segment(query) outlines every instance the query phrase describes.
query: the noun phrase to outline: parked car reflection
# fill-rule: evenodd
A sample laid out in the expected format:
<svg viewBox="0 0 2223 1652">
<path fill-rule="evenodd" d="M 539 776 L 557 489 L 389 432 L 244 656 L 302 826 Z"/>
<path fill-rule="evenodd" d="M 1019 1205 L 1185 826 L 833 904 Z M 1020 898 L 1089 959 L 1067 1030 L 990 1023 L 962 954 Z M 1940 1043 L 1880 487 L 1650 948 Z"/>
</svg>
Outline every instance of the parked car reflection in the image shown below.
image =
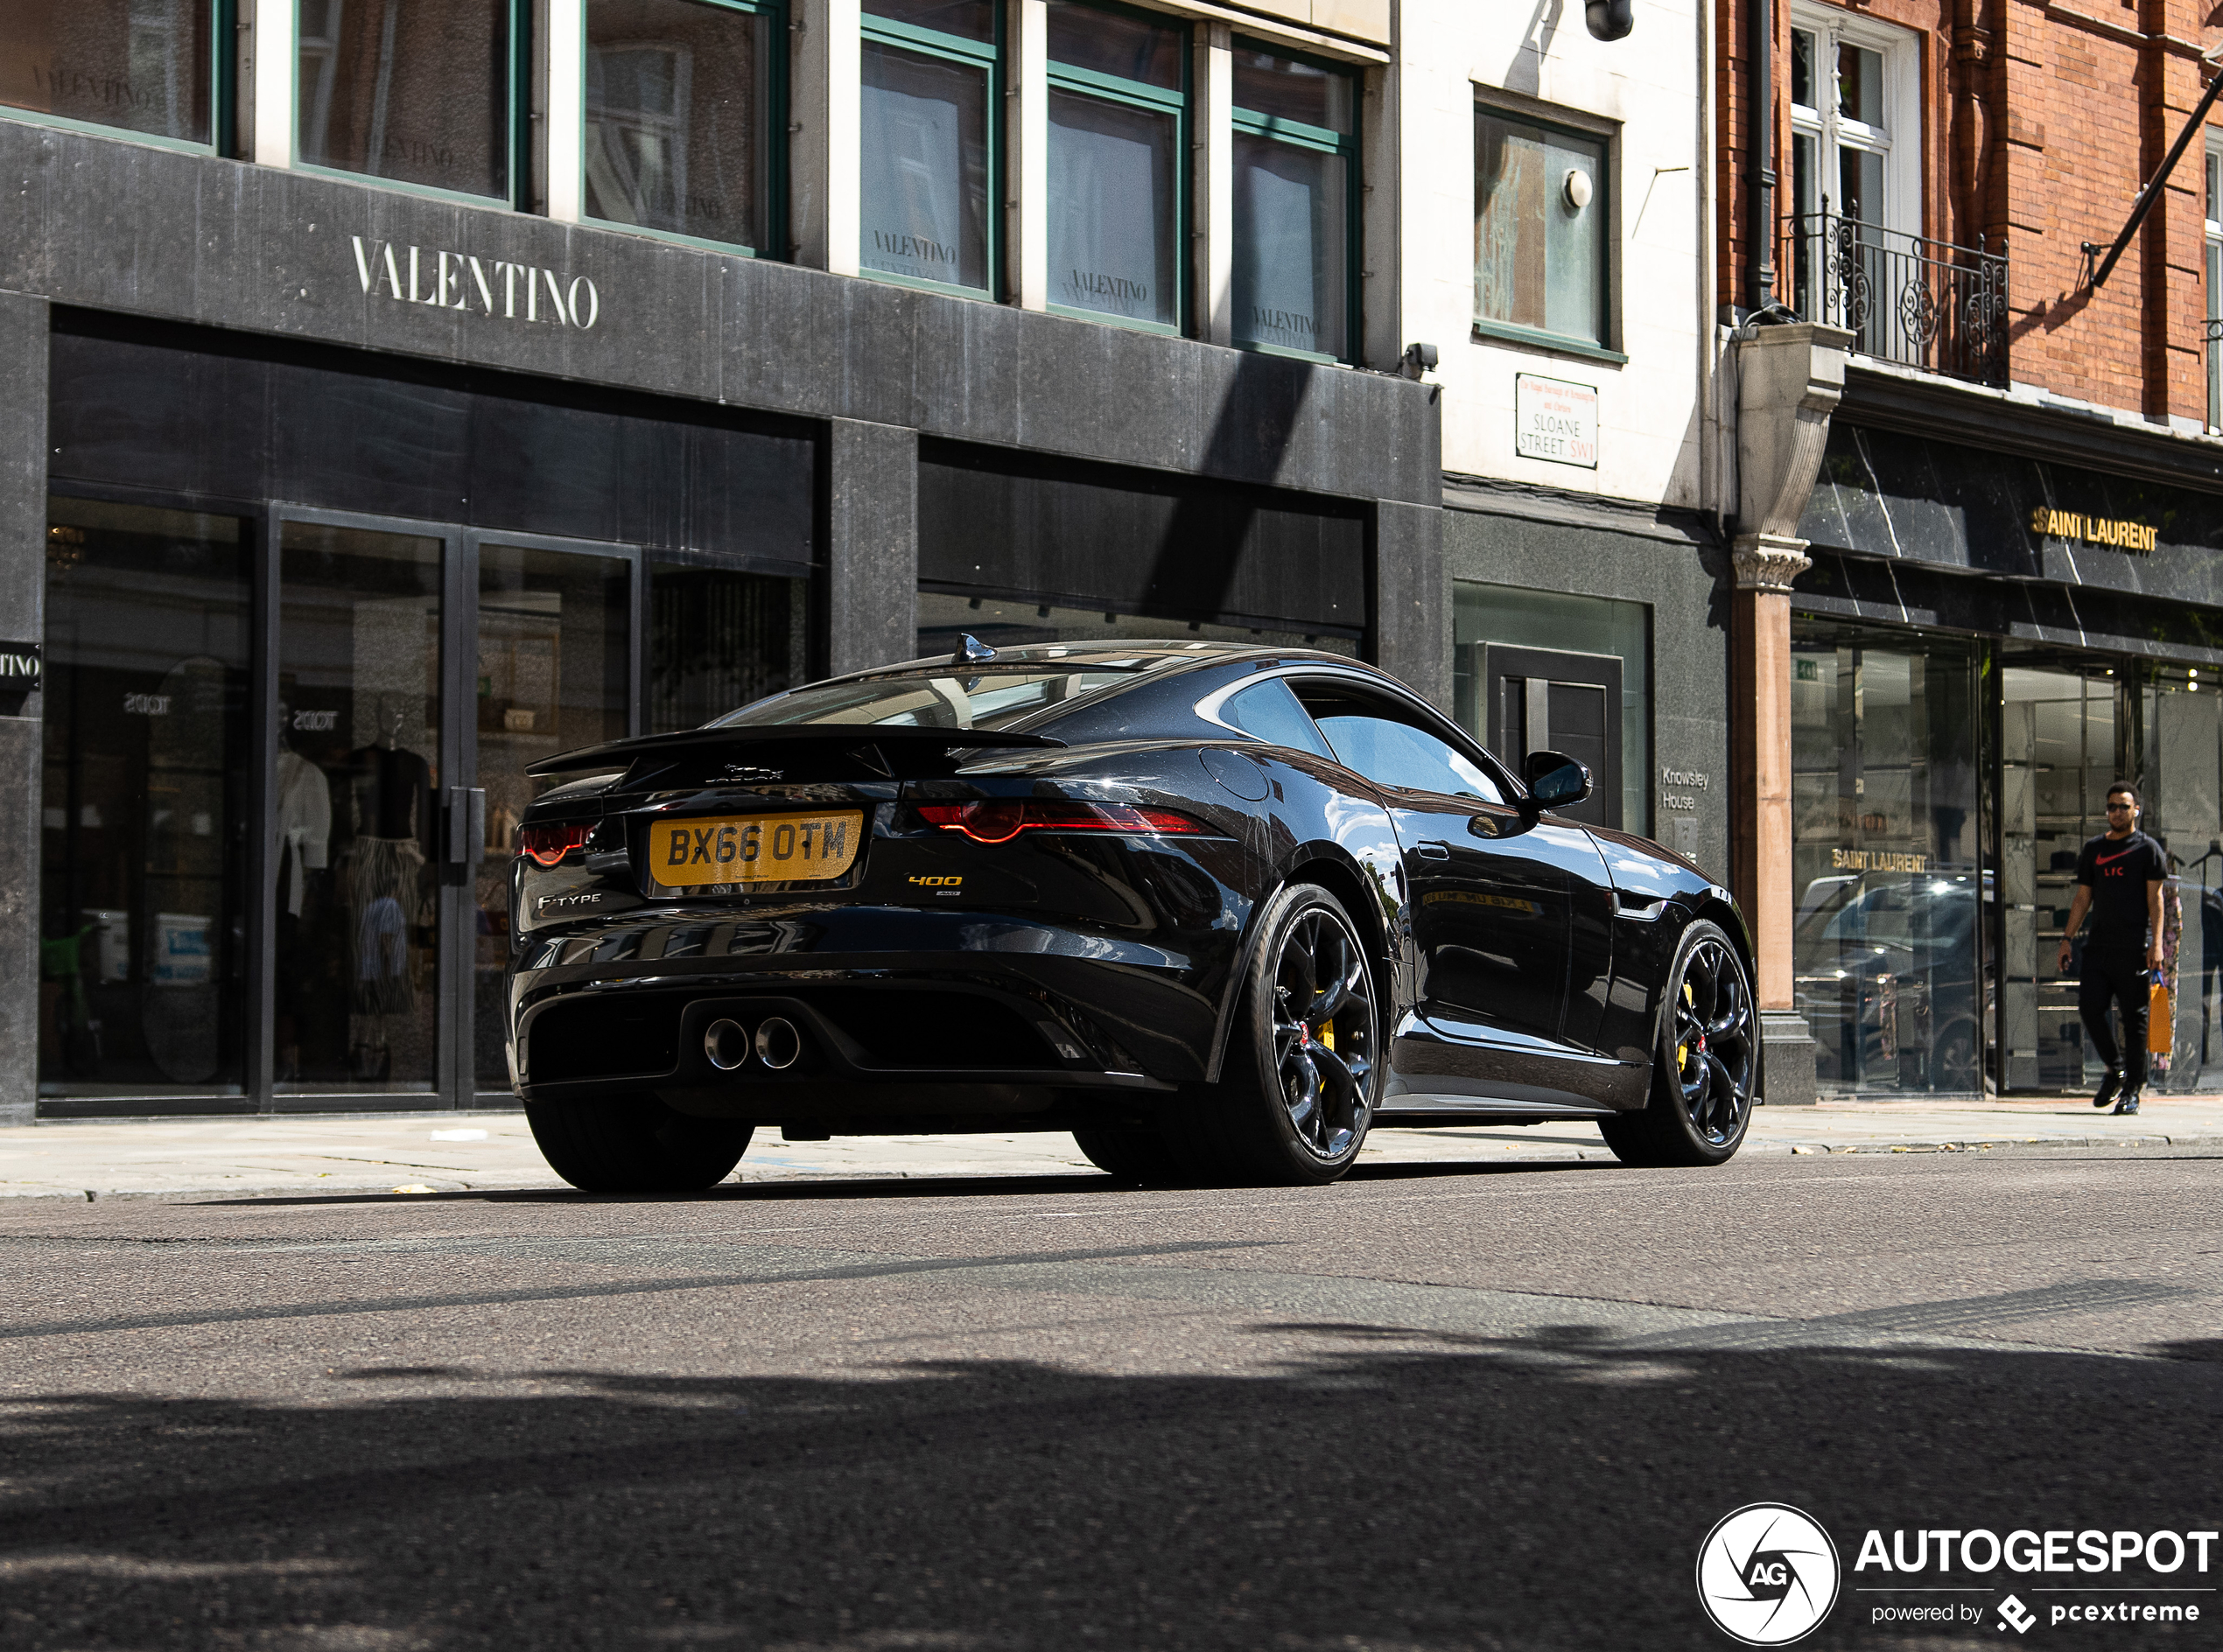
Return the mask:
<svg viewBox="0 0 2223 1652">
<path fill-rule="evenodd" d="M 1974 872 L 1946 871 L 1916 875 L 1836 874 L 1811 880 L 1803 894 L 1794 934 L 1795 1004 L 1818 1041 L 1818 1079 L 1826 1088 L 1974 1094 L 1981 1089 L 1975 932 L 1979 887 Z"/>
</svg>

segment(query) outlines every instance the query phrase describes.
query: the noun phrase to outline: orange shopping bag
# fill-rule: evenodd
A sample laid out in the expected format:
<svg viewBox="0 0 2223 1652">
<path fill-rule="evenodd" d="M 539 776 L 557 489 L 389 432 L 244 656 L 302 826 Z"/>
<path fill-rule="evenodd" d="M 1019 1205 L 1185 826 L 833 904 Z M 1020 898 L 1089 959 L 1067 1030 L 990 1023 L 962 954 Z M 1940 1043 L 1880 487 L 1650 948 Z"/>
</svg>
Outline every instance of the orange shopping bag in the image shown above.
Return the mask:
<svg viewBox="0 0 2223 1652">
<path fill-rule="evenodd" d="M 2149 990 L 2149 1009 L 2147 1042 L 2149 1054 L 2167 1056 L 2172 1048 L 2171 992 L 2163 972 L 2157 969 L 2152 971 Z"/>
</svg>

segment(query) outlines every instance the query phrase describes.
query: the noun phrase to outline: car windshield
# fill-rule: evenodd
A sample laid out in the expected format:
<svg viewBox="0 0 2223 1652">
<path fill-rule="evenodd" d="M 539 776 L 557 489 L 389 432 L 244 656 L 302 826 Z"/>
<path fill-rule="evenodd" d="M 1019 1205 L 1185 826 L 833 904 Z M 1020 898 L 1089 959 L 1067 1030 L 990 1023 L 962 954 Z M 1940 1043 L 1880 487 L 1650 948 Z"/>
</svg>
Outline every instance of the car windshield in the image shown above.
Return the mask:
<svg viewBox="0 0 2223 1652">
<path fill-rule="evenodd" d="M 943 668 L 889 675 L 810 688 L 751 704 L 716 720 L 711 726 L 836 724 L 992 730 L 1006 729 L 1031 715 L 1132 678 L 1131 671 L 1013 667 L 975 670 Z"/>
</svg>

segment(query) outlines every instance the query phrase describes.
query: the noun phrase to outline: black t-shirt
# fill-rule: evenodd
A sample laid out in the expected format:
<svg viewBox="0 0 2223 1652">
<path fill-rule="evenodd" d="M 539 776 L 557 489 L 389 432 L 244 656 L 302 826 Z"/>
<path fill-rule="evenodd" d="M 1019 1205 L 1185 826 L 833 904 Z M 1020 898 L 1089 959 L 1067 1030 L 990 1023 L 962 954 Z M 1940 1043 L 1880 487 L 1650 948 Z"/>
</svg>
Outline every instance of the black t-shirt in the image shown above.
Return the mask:
<svg viewBox="0 0 2223 1652">
<path fill-rule="evenodd" d="M 2163 881 L 2167 875 L 2165 855 L 2157 841 L 2138 830 L 2123 840 L 2113 840 L 2102 834 L 2084 844 L 2077 862 L 2075 881 L 2091 890 L 2091 900 L 2084 929 L 2087 947 L 2103 950 L 2144 951 L 2150 939 L 2147 899 L 2148 883 Z"/>
</svg>

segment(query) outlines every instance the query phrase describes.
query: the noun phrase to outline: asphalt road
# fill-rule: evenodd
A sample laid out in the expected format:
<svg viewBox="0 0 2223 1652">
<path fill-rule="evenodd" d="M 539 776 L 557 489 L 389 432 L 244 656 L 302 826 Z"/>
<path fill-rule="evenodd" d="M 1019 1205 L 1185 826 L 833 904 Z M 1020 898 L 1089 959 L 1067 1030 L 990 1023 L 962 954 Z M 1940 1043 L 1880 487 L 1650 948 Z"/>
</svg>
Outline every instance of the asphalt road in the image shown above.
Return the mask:
<svg viewBox="0 0 2223 1652">
<path fill-rule="evenodd" d="M 2223 1526 L 2223 1158 L 2096 1151 L 1741 1161 L 1717 1172 L 1650 1172 L 1593 1163 L 1382 1166 L 1327 1191 L 1141 1192 L 1084 1179 L 746 1184 L 694 1200 L 617 1200 L 562 1194 L 11 1201 L 0 1222 L 0 1646 L 343 1652 L 572 1648 L 968 1652 L 1040 1648 L 1421 1648 L 1731 1646 L 1700 1614 L 1693 1564 L 1708 1529 L 1742 1503 L 1780 1499 L 1814 1514 L 1842 1551 L 1845 1595 L 1807 1645 L 2001 1646 L 2005 1630 L 1876 1628 L 1854 1558 L 1866 1528 L 2208 1530 Z M 2033 1630 L 2047 1644 L 2223 1644 L 2223 1596 L 2197 1627 Z"/>
</svg>

